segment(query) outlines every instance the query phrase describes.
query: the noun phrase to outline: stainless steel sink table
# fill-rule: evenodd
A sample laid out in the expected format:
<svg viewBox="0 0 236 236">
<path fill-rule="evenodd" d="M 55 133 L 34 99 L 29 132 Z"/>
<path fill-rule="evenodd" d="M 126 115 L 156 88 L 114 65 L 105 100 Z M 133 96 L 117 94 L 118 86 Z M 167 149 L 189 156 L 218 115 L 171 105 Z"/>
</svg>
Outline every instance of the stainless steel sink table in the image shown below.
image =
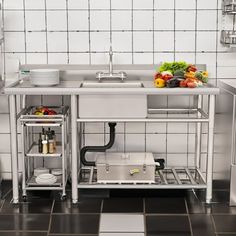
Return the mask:
<svg viewBox="0 0 236 236">
<path fill-rule="evenodd" d="M 13 203 L 19 202 L 19 182 L 18 169 L 17 124 L 17 120 L 19 116 L 16 111 L 16 96 L 35 95 L 65 95 L 70 96 L 71 104 L 71 152 L 72 156 L 71 165 L 72 193 L 72 200 L 75 204 L 78 200 L 78 189 L 84 188 L 99 189 L 97 188 L 121 189 L 125 188 L 134 189 L 140 188 L 159 189 L 175 188 L 179 189 L 196 188 L 202 188 L 206 189 L 206 202 L 210 204 L 212 197 L 213 145 L 214 137 L 215 98 L 219 93 L 219 89 L 210 85 L 205 87 L 192 89 L 186 88 L 166 88 L 158 89 L 153 87 L 153 72 L 155 67 L 152 65 L 127 66 L 133 67 L 129 70 L 139 75 L 145 72 L 146 76 L 139 77 L 144 87 L 132 88 L 101 88 L 81 87 L 83 77 L 77 75 L 77 79 L 68 80 L 62 80 L 59 86 L 43 88 L 37 87 L 32 87 L 27 79 L 16 82 L 5 88 L 5 94 L 9 95 L 10 107 L 11 141 L 12 162 L 13 182 Z M 112 184 L 97 184 L 94 179 L 95 168 L 86 169 L 81 166 L 78 149 L 79 149 L 81 135 L 80 124 L 86 122 L 158 122 L 163 123 L 167 122 L 178 123 L 196 123 L 197 127 L 196 136 L 197 140 L 196 151 L 196 169 L 180 168 L 167 168 L 163 173 L 159 172 L 157 183 L 146 185 L 142 184 L 138 185 Z M 149 108 L 147 118 L 118 119 L 114 118 L 110 119 L 84 119 L 80 118 L 78 106 L 78 101 L 81 95 L 90 95 L 93 94 L 141 95 L 171 95 L 179 96 L 183 95 L 197 97 L 196 107 L 189 109 L 157 109 Z M 208 140 L 206 180 L 199 170 L 200 156 L 201 123 L 209 123 Z M 82 70 L 80 66 L 58 65 L 53 67 L 64 71 L 77 70 Z M 183 113 L 188 115 L 185 117 L 157 116 L 159 113 L 172 114 L 176 114 Z M 209 104 L 207 112 L 204 111 L 202 106 L 203 96 L 208 98 Z M 88 175 L 88 180 L 79 180 L 78 175 L 79 171 L 85 171 Z M 87 70 L 91 75 L 91 66 L 83 66 L 83 70 Z M 170 173 L 173 177 L 174 183 L 170 183 L 167 177 Z M 183 175 L 188 177 L 188 182 L 186 183 L 180 178 Z M 100 71 L 95 65 L 92 69 Z M 127 71 L 127 68 L 122 68 L 123 71 Z M 27 66 L 28 69 L 32 67 Z"/>
</svg>

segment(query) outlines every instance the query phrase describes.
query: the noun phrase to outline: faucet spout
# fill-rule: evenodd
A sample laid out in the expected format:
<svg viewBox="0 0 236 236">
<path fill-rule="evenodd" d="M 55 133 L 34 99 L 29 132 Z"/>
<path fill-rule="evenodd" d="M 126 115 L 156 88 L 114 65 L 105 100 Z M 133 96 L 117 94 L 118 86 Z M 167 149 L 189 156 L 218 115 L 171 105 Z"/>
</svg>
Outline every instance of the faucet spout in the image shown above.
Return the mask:
<svg viewBox="0 0 236 236">
<path fill-rule="evenodd" d="M 100 83 L 102 79 L 119 79 L 123 82 L 127 77 L 127 74 L 124 72 L 123 71 L 117 72 L 114 73 L 113 70 L 113 55 L 112 46 L 110 46 L 109 53 L 109 71 L 107 72 L 101 72 L 101 71 L 96 73 L 96 77 L 99 81 Z"/>
</svg>

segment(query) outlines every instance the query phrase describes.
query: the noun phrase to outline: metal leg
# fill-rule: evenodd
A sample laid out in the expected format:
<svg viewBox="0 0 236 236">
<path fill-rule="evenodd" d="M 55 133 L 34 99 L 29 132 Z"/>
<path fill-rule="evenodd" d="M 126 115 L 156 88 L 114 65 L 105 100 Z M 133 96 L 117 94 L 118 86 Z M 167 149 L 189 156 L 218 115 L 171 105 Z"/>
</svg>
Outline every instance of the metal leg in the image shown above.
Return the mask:
<svg viewBox="0 0 236 236">
<path fill-rule="evenodd" d="M 196 163 L 195 163 L 197 168 L 199 169 L 200 168 L 201 152 L 201 134 L 202 124 L 200 123 L 195 124 L 197 125 L 196 130 L 196 146 L 195 144 L 196 149 L 195 153 L 196 157 Z M 198 95 L 198 100 L 197 107 L 198 109 L 202 109 L 203 96 L 202 95 Z M 201 115 L 198 111 L 198 116 L 200 119 Z"/>
<path fill-rule="evenodd" d="M 215 106 L 215 95 L 210 95 L 209 98 L 209 121 L 208 140 L 208 146 L 207 165 L 207 171 L 206 176 L 207 182 L 206 199 L 206 203 L 211 203 L 212 197 L 212 187 L 213 169 L 213 164 L 214 140 L 214 132 Z"/>
<path fill-rule="evenodd" d="M 25 163 L 25 145 L 24 134 L 25 134 L 24 130 L 25 128 L 23 123 L 21 123 L 21 127 L 22 143 L 22 195 L 25 196 L 26 196 L 26 178 Z"/>
<path fill-rule="evenodd" d="M 71 143 L 72 153 L 71 169 L 72 187 L 72 201 L 73 203 L 77 203 L 78 201 L 78 154 L 77 145 L 78 141 L 77 119 L 77 97 L 76 95 L 72 95 L 71 98 L 71 129 L 72 129 L 71 133 L 72 141 L 71 139 L 72 145 Z"/>
<path fill-rule="evenodd" d="M 236 206 L 236 194 L 235 181 L 236 173 L 235 156 L 235 146 L 236 132 L 235 128 L 236 130 L 236 97 L 234 94 L 233 99 L 233 107 L 232 124 L 231 142 L 231 170 L 230 187 L 230 206 Z"/>
<path fill-rule="evenodd" d="M 66 174 L 65 159 L 66 158 L 65 151 L 65 132 L 64 119 L 63 122 L 61 126 L 62 138 L 62 168 L 63 172 L 62 175 L 62 188 L 63 188 L 62 192 L 62 196 L 66 196 Z"/>
<path fill-rule="evenodd" d="M 16 108 L 16 96 L 14 95 L 10 95 L 9 98 L 10 118 L 10 129 L 11 137 L 11 149 L 12 169 L 12 175 L 13 195 L 13 203 L 18 203 L 19 199 L 19 191 L 18 186 L 19 188 L 18 169 L 18 155 L 17 136 L 17 127 Z"/>
</svg>

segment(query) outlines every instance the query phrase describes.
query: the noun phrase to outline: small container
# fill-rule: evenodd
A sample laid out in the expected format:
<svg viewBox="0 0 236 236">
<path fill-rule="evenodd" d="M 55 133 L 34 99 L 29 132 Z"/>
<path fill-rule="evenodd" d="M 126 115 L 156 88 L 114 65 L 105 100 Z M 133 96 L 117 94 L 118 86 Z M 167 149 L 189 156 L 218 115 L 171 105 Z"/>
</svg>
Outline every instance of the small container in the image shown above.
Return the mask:
<svg viewBox="0 0 236 236">
<path fill-rule="evenodd" d="M 54 140 L 53 139 L 49 139 L 48 150 L 49 153 L 52 154 L 54 153 Z"/>
<path fill-rule="evenodd" d="M 41 149 L 43 149 L 42 152 L 44 154 L 48 154 L 48 141 L 47 140 L 43 140 L 42 143 L 43 148 Z"/>
</svg>

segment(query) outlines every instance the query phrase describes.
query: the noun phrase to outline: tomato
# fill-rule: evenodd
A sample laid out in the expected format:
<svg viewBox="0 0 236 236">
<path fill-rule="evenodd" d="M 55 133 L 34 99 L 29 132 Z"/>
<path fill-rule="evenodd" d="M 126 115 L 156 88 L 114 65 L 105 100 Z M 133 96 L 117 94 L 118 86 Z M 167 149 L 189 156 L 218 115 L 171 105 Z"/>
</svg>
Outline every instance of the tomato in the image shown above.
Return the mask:
<svg viewBox="0 0 236 236">
<path fill-rule="evenodd" d="M 188 88 L 196 88 L 197 86 L 198 85 L 194 82 L 188 82 L 187 84 Z"/>
<path fill-rule="evenodd" d="M 166 80 L 165 81 L 169 80 L 173 78 L 173 75 L 167 74 L 166 74 L 162 76 L 162 79 Z"/>
<path fill-rule="evenodd" d="M 181 81 L 180 82 L 180 87 L 187 87 L 187 80 L 183 80 Z"/>
<path fill-rule="evenodd" d="M 193 65 L 189 65 L 187 69 L 188 72 L 196 72 L 197 70 L 197 68 Z"/>
<path fill-rule="evenodd" d="M 154 79 L 162 78 L 162 74 L 159 72 L 155 74 Z"/>
</svg>

